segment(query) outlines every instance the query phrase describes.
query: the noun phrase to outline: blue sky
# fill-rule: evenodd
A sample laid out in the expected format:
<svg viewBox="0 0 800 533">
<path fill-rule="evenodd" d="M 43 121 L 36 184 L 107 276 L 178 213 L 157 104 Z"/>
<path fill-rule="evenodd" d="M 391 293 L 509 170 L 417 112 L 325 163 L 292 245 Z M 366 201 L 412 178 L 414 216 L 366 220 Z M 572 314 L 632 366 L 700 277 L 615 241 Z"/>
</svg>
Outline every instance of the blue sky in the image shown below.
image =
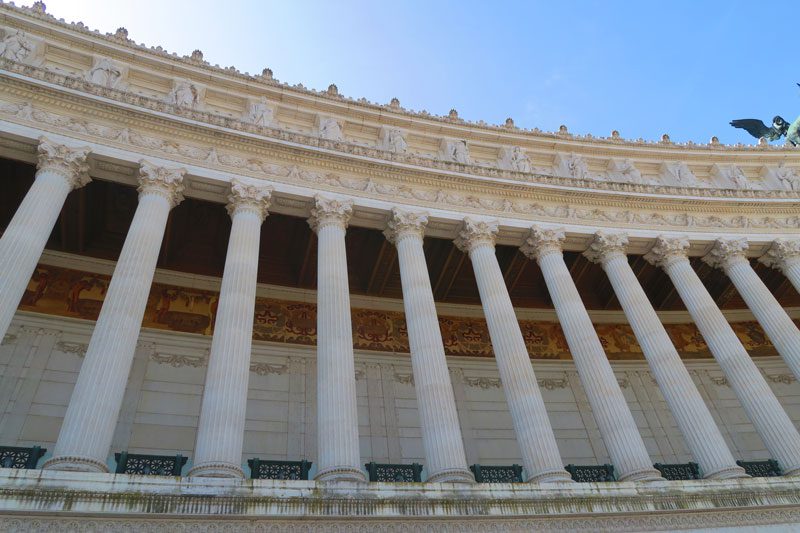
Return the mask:
<svg viewBox="0 0 800 533">
<path fill-rule="evenodd" d="M 795 30 L 800 11 L 798 2 L 710 1 L 637 2 L 597 1 L 523 2 L 330 0 L 326 1 L 184 0 L 47 0 L 48 12 L 67 21 L 79 21 L 107 33 L 125 25 L 132 40 L 183 54 L 200 48 L 209 62 L 257 73 L 269 66 L 277 79 L 321 90 L 335 82 L 342 94 L 384 103 L 397 96 L 404 107 L 443 115 L 454 107 L 464 119 L 501 123 L 510 115 L 519 127 L 555 130 L 563 123 L 574 133 L 606 136 L 616 128 L 624 138 L 656 140 L 665 132 L 675 141 L 707 142 L 714 134 L 724 143 L 755 142 L 748 134 L 727 125 L 733 118 L 759 118 L 768 123 L 776 113 L 792 122 L 800 113 L 800 40 Z"/>
</svg>

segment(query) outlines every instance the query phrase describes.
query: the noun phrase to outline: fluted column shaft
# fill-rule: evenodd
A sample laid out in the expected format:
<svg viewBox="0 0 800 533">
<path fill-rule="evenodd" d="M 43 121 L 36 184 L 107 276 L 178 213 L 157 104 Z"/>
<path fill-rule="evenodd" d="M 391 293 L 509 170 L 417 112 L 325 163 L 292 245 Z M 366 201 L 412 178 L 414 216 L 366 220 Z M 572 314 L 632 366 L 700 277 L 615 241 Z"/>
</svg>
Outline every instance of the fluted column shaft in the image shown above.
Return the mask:
<svg viewBox="0 0 800 533">
<path fill-rule="evenodd" d="M 525 254 L 537 259 L 588 400 L 602 437 L 620 479 L 632 481 L 661 479 L 660 473 L 655 469 L 624 397 L 589 316 L 563 259 L 560 242 L 565 238 L 561 230 L 542 230 L 534 228 L 522 249 Z"/>
<path fill-rule="evenodd" d="M 703 258 L 706 263 L 723 269 L 763 329 L 778 352 L 796 377 L 800 380 L 800 331 L 754 270 L 745 255 L 748 245 L 745 239 L 724 240 L 720 238 L 708 255 Z"/>
<path fill-rule="evenodd" d="M 598 233 L 589 250 L 584 254 L 591 260 L 600 264 L 606 273 L 653 374 L 661 392 L 705 478 L 718 479 L 745 477 L 744 469 L 738 466 L 714 420 L 684 364 L 628 262 L 625 252 L 627 237 L 622 234 L 612 234 Z"/>
<path fill-rule="evenodd" d="M 456 242 L 460 249 L 469 252 L 500 376 L 529 482 L 570 482 L 571 476 L 564 469 L 552 428 L 519 325 L 495 254 L 494 243 L 494 234 L 498 231 L 496 223 L 477 222 L 465 218 L 464 225 Z"/>
<path fill-rule="evenodd" d="M 233 179 L 228 208 L 232 222 L 206 378 L 194 455 L 194 465 L 189 472 L 189 476 L 222 477 L 244 477 L 241 461 L 245 424 L 258 267 L 260 232 L 270 197 L 268 190 Z"/>
<path fill-rule="evenodd" d="M 345 241 L 346 226 L 352 211 L 351 202 L 324 199 L 318 196 L 309 223 L 317 233 L 318 239 L 317 336 L 318 446 L 318 472 L 315 478 L 322 481 L 348 480 L 364 481 L 365 477 L 360 464 L 356 387 L 348 277 Z"/>
<path fill-rule="evenodd" d="M 660 266 L 666 271 L 714 357 L 724 372 L 730 385 L 773 458 L 777 460 L 786 475 L 796 475 L 800 473 L 800 435 L 765 380 L 693 269 L 685 252 L 689 242 L 685 239 L 660 239 L 646 257 L 649 261 Z"/>
<path fill-rule="evenodd" d="M 54 144 L 46 139 L 41 139 L 39 146 L 39 162 L 35 180 L 0 239 L 0 339 L 6 333 L 60 213 L 69 192 L 89 182 L 86 159 L 89 148 L 72 148 Z"/>
<path fill-rule="evenodd" d="M 759 261 L 770 267 L 779 269 L 790 281 L 796 290 L 800 293 L 800 239 L 785 239 L 781 238 L 774 241 L 765 255 L 759 258 Z"/>
<path fill-rule="evenodd" d="M 181 182 L 184 171 L 159 168 L 143 162 L 141 169 L 139 203 L 117 263 L 66 412 L 52 458 L 44 464 L 44 468 L 62 470 L 107 471 L 106 461 L 126 386 L 168 216 L 171 208 L 180 200 Z"/>
<path fill-rule="evenodd" d="M 468 468 L 450 376 L 446 361 L 444 348 L 423 248 L 423 236 L 428 217 L 424 214 L 404 212 L 395 208 L 385 233 L 397 248 L 403 295 L 403 301 L 409 340 L 416 395 L 429 482 L 473 482 L 474 478 Z"/>
</svg>

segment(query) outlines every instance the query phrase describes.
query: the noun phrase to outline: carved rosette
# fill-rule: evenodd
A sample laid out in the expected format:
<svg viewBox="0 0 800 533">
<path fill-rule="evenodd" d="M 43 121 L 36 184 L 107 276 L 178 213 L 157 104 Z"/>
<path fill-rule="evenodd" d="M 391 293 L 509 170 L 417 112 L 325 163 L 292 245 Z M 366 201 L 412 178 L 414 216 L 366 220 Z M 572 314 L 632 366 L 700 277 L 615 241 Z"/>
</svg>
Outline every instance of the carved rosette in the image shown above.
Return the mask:
<svg viewBox="0 0 800 533">
<path fill-rule="evenodd" d="M 139 171 L 139 186 L 137 190 L 141 196 L 147 194 L 157 194 L 162 196 L 168 200 L 172 208 L 178 205 L 183 199 L 182 193 L 184 189 L 183 178 L 186 172 L 185 168 L 170 168 L 157 166 L 145 160 L 141 160 Z"/>
<path fill-rule="evenodd" d="M 677 260 L 688 260 L 687 255 L 687 250 L 690 245 L 687 236 L 673 237 L 658 236 L 654 245 L 648 253 L 644 255 L 644 259 L 655 266 L 663 267 Z"/>
<path fill-rule="evenodd" d="M 231 191 L 228 197 L 228 202 L 226 208 L 231 218 L 238 211 L 249 211 L 257 214 L 262 221 L 266 218 L 271 201 L 272 187 L 249 183 L 239 179 L 232 179 L 231 184 Z"/>
<path fill-rule="evenodd" d="M 719 268 L 726 269 L 732 265 L 737 263 L 748 262 L 745 253 L 749 247 L 746 239 L 740 238 L 738 239 L 717 239 L 713 247 L 708 254 L 703 257 L 702 261 L 715 268 Z"/>
<path fill-rule="evenodd" d="M 531 259 L 535 259 L 538 263 L 544 256 L 555 253 L 562 254 L 562 243 L 565 238 L 565 233 L 563 229 L 547 229 L 533 226 L 528 237 L 520 248 L 521 252 Z"/>
<path fill-rule="evenodd" d="M 64 177 L 73 189 L 82 187 L 92 181 L 88 174 L 89 168 L 87 157 L 91 149 L 87 147 L 71 147 L 56 143 L 44 137 L 39 137 L 37 169 L 41 172 L 46 171 L 55 173 Z"/>
<path fill-rule="evenodd" d="M 628 236 L 624 233 L 607 233 L 602 231 L 598 231 L 589 247 L 583 254 L 589 261 L 602 264 L 616 257 L 627 257 Z"/>
<path fill-rule="evenodd" d="M 326 198 L 316 194 L 314 198 L 315 203 L 315 207 L 311 209 L 311 215 L 308 221 L 309 225 L 314 232 L 318 233 L 321 228 L 328 225 L 335 225 L 344 228 L 346 228 L 352 215 L 352 200 L 334 199 Z"/>
<path fill-rule="evenodd" d="M 454 242 L 455 246 L 463 252 L 468 253 L 480 246 L 489 246 L 494 247 L 496 235 L 499 230 L 499 222 L 495 220 L 489 221 L 477 221 L 468 217 L 463 220 L 462 225 Z"/>
<path fill-rule="evenodd" d="M 794 239 L 792 240 L 780 238 L 775 240 L 765 254 L 757 260 L 768 267 L 783 270 L 790 263 L 800 262 L 800 239 Z"/>
<path fill-rule="evenodd" d="M 402 210 L 394 207 L 387 223 L 387 228 L 383 231 L 384 235 L 392 244 L 396 244 L 400 239 L 408 237 L 415 237 L 421 240 L 424 238 L 425 229 L 428 222 L 428 217 L 427 213 L 421 212 L 411 212 Z"/>
</svg>

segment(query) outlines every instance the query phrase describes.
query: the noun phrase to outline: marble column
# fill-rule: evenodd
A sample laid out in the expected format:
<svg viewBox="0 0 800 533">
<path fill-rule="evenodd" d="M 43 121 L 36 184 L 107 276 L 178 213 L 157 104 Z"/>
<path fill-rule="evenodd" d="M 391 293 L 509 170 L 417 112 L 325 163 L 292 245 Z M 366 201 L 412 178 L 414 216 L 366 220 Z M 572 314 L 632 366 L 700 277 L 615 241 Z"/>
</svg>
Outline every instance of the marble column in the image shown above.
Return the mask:
<svg viewBox="0 0 800 533">
<path fill-rule="evenodd" d="M 708 254 L 703 257 L 703 261 L 713 267 L 720 268 L 726 273 L 778 352 L 790 368 L 795 376 L 800 380 L 800 331 L 751 266 L 745 254 L 749 246 L 745 238 L 739 239 L 718 239 Z"/>
<path fill-rule="evenodd" d="M 759 261 L 767 266 L 781 270 L 789 280 L 797 291 L 800 292 L 800 239 L 789 239 L 779 238 L 774 241 L 766 254 L 759 258 Z"/>
<path fill-rule="evenodd" d="M 56 442 L 53 457 L 44 464 L 45 469 L 107 472 L 106 462 L 125 390 L 169 213 L 182 199 L 184 169 L 159 167 L 142 160 L 139 173 L 139 202 L 111 280 Z"/>
<path fill-rule="evenodd" d="M 5 335 L 61 211 L 69 192 L 89 183 L 87 156 L 90 151 L 88 147 L 77 148 L 60 145 L 43 137 L 39 140 L 37 170 L 35 180 L 0 239 L 0 316 L 0 340 Z"/>
<path fill-rule="evenodd" d="M 261 226 L 267 214 L 272 188 L 233 179 L 227 207 L 232 223 L 210 352 L 194 454 L 194 465 L 189 472 L 188 476 L 217 477 L 245 477 L 241 464 L 248 390 Z"/>
<path fill-rule="evenodd" d="M 497 221 L 476 221 L 466 217 L 455 242 L 457 247 L 468 254 L 471 260 L 503 388 L 511 415 L 527 476 L 527 481 L 539 483 L 558 482 L 571 482 L 571 476 L 563 467 L 552 428 L 522 334 L 495 253 L 495 236 L 498 231 Z"/>
<path fill-rule="evenodd" d="M 662 479 L 659 471 L 654 468 L 638 429 L 589 316 L 563 259 L 561 244 L 565 237 L 563 230 L 533 227 L 521 250 L 528 257 L 537 261 L 540 267 L 581 381 L 594 416 L 619 480 L 624 481 L 649 481 Z"/>
<path fill-rule="evenodd" d="M 660 320 L 628 262 L 626 251 L 628 239 L 626 234 L 598 232 L 589 248 L 584 254 L 589 260 L 600 264 L 606 273 L 653 374 L 663 396 L 705 478 L 716 479 L 747 477 L 743 468 L 738 466 L 712 416 Z"/>
<path fill-rule="evenodd" d="M 358 428 L 357 401 L 347 262 L 345 244 L 346 228 L 352 213 L 352 202 L 348 200 L 337 200 L 317 196 L 308 223 L 318 236 L 317 339 L 317 402 L 318 472 L 315 479 L 322 481 L 366 481 L 365 476 L 361 468 Z"/>
<path fill-rule="evenodd" d="M 800 475 L 800 435 L 758 369 L 693 269 L 686 254 L 689 244 L 687 237 L 659 237 L 645 259 L 655 265 L 662 267 L 669 276 L 710 350 L 725 374 L 731 387 L 773 458 L 778 461 L 785 475 Z"/>
<path fill-rule="evenodd" d="M 423 248 L 424 231 L 428 220 L 426 214 L 401 211 L 395 208 L 388 222 L 385 236 L 397 249 L 403 295 L 403 301 L 409 340 L 416 395 L 429 482 L 474 482 L 474 478 L 467 465 L 458 416 L 430 281 Z"/>
</svg>

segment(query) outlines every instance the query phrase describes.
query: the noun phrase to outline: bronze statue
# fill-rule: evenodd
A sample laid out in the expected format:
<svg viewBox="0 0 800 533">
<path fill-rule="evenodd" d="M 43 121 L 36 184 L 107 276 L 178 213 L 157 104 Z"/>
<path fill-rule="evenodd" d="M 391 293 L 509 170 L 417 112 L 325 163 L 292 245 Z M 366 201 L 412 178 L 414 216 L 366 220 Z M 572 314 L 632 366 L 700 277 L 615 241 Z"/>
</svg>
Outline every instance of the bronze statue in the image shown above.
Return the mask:
<svg viewBox="0 0 800 533">
<path fill-rule="evenodd" d="M 732 120 L 729 124 L 735 127 L 744 129 L 753 136 L 759 139 L 764 138 L 769 141 L 777 140 L 786 135 L 786 141 L 793 146 L 800 146 L 800 117 L 790 124 L 780 116 L 774 116 L 771 128 L 762 121 L 757 119 L 740 119 Z"/>
</svg>

